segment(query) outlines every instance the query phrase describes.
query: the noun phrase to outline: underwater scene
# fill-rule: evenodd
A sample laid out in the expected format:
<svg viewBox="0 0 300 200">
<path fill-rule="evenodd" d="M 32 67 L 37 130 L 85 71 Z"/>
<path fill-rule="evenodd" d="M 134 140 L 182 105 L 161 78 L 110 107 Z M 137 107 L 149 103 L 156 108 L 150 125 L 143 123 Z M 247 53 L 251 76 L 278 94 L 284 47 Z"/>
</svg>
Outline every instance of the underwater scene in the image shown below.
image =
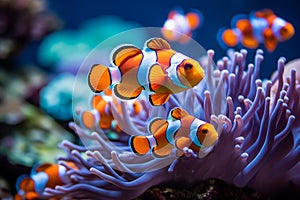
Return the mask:
<svg viewBox="0 0 300 200">
<path fill-rule="evenodd" d="M 32 0 L 0 0 L 0 199 L 7 200 L 107 199 L 162 200 L 197 200 L 238 199 L 251 200 L 300 199 L 300 13 L 297 1 L 239 0 L 192 0 L 104 1 L 90 0 L 86 1 Z"/>
</svg>

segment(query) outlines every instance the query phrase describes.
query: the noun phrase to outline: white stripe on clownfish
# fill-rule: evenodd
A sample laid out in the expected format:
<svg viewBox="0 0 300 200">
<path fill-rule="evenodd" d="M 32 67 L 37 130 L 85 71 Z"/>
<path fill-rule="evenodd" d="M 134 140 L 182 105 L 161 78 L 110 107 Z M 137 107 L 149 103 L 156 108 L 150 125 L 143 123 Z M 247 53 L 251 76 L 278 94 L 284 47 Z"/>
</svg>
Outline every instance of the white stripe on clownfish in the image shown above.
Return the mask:
<svg viewBox="0 0 300 200">
<path fill-rule="evenodd" d="M 183 85 L 180 80 L 178 76 L 177 69 L 178 66 L 186 59 L 188 59 L 188 57 L 180 53 L 175 53 L 171 58 L 170 63 L 170 67 L 166 70 L 168 74 L 168 76 L 175 85 L 182 88 L 188 88 L 188 86 Z"/>
<path fill-rule="evenodd" d="M 157 145 L 156 139 L 155 139 L 153 135 L 150 135 L 146 136 L 149 142 L 150 148 L 150 149 L 156 147 Z"/>
<path fill-rule="evenodd" d="M 273 34 L 277 37 L 276 38 L 280 40 L 281 38 L 282 40 L 282 37 L 280 33 L 280 29 L 286 25 L 286 21 L 279 17 L 278 17 L 273 21 L 272 26 L 272 30 Z"/>
<path fill-rule="evenodd" d="M 47 173 L 43 172 L 39 172 L 34 174 L 30 177 L 34 182 L 35 188 L 37 193 L 42 194 L 43 190 L 44 190 L 47 183 L 49 179 L 49 175 Z"/>
<path fill-rule="evenodd" d="M 146 47 L 142 50 L 143 58 L 141 63 L 138 69 L 137 76 L 138 83 L 142 86 L 143 86 L 146 91 L 150 91 L 149 82 L 148 78 L 150 72 L 151 66 L 157 62 L 157 56 L 155 51 L 150 49 Z"/>
<path fill-rule="evenodd" d="M 190 137 L 194 144 L 198 146 L 199 147 L 203 147 L 203 146 L 199 140 L 198 136 L 197 135 L 198 128 L 204 124 L 205 124 L 207 123 L 203 121 L 196 118 L 195 118 L 191 124 L 190 127 Z"/>
<path fill-rule="evenodd" d="M 263 39 L 263 34 L 264 30 L 268 27 L 268 22 L 267 20 L 263 18 L 251 17 L 250 20 L 251 25 L 252 23 L 253 28 L 253 32 L 254 36 L 259 42 L 263 42 L 264 38 Z"/>
<path fill-rule="evenodd" d="M 168 142 L 174 145 L 174 138 L 176 133 L 181 126 L 181 121 L 179 120 L 172 120 L 171 123 L 170 121 L 166 131 L 166 138 Z"/>
</svg>

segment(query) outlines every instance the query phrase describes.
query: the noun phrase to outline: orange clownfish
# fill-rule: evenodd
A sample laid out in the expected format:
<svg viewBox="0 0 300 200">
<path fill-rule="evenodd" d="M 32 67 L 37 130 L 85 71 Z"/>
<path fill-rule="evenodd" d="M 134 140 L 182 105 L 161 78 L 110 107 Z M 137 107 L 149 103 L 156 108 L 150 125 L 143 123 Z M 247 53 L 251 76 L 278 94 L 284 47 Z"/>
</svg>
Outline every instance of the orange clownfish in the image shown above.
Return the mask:
<svg viewBox="0 0 300 200">
<path fill-rule="evenodd" d="M 279 17 L 274 14 L 272 10 L 268 9 L 262 10 L 251 13 L 249 19 L 247 17 L 235 16 L 232 21 L 235 26 L 234 28 L 225 30 L 223 29 L 220 30 L 217 37 L 219 42 L 222 46 L 226 46 L 233 47 L 241 43 L 244 47 L 253 49 L 258 47 L 259 43 L 263 43 L 265 47 L 269 52 L 273 52 L 279 42 L 285 41 L 289 39 L 293 36 L 295 32 L 294 28 L 292 24 Z"/>
<path fill-rule="evenodd" d="M 122 114 L 119 102 L 113 98 L 111 88 L 107 88 L 99 95 L 93 95 L 91 102 L 92 108 L 91 110 L 85 110 L 81 112 L 80 116 L 81 124 L 86 128 L 90 130 L 95 130 L 99 127 L 104 130 L 112 130 L 117 132 L 121 132 L 121 130 L 116 120 L 115 120 L 111 109 L 112 103 L 115 105 L 119 113 Z M 136 100 L 132 101 L 128 101 L 127 104 L 128 113 L 130 116 L 144 119 L 146 114 L 140 101 Z"/>
<path fill-rule="evenodd" d="M 192 36 L 192 31 L 198 28 L 203 22 L 203 16 L 201 12 L 197 10 L 194 10 L 190 12 L 185 15 L 184 14 L 182 10 L 173 10 L 169 12 L 168 18 L 165 22 L 162 29 L 162 34 L 164 38 L 170 41 L 178 41 L 182 43 L 185 43 L 189 41 Z"/>
<path fill-rule="evenodd" d="M 148 136 L 131 136 L 130 140 L 129 142 L 133 152 L 139 155 L 146 155 L 151 149 L 154 157 L 163 157 L 168 156 L 175 147 L 177 151 L 177 156 L 183 156 L 183 149 L 187 147 L 195 152 L 199 152 L 201 148 L 205 148 L 211 146 L 216 142 L 218 138 L 218 134 L 213 125 L 196 118 L 188 114 L 184 109 L 178 107 L 171 110 L 168 117 L 168 120 L 161 118 L 157 118 L 150 122 L 149 127 L 149 131 L 153 134 Z"/>
<path fill-rule="evenodd" d="M 93 95 L 91 102 L 92 109 L 83 111 L 80 115 L 81 124 L 86 128 L 91 130 L 95 130 L 97 126 L 104 130 L 108 129 L 112 129 L 118 132 L 120 132 L 120 128 L 118 127 L 114 121 L 114 118 L 111 109 L 111 103 L 113 103 L 112 92 L 111 88 L 108 88 L 104 90 L 104 92 L 100 95 Z"/>
<path fill-rule="evenodd" d="M 51 188 L 55 188 L 56 185 L 63 185 L 68 183 L 69 181 L 68 176 L 67 178 L 66 173 L 67 169 L 64 166 L 57 164 L 44 163 L 34 168 L 30 175 L 30 176 L 23 175 L 19 177 L 16 183 L 16 188 L 18 193 L 15 195 L 14 199 L 17 200 L 32 200 L 41 199 L 42 194 L 45 188 L 47 187 Z M 75 169 L 77 168 L 73 163 L 69 162 L 67 164 L 71 167 Z"/>
<path fill-rule="evenodd" d="M 112 83 L 113 78 L 112 75 L 115 70 L 106 66 L 98 64 L 94 65 L 91 69 L 88 78 L 89 85 L 92 91 L 97 92 L 101 92 L 113 84 L 113 93 L 119 98 L 123 100 L 128 100 L 137 98 L 141 93 L 144 90 L 150 93 L 149 98 L 151 104 L 156 106 L 161 105 L 168 101 L 171 94 L 181 92 L 191 88 L 198 84 L 204 78 L 204 71 L 197 60 L 195 60 L 173 50 L 167 41 L 161 38 L 153 38 L 145 42 L 145 46 L 143 50 L 131 45 L 123 45 L 114 50 L 112 56 L 112 61 L 114 65 L 118 67 L 120 77 L 118 83 Z"/>
</svg>

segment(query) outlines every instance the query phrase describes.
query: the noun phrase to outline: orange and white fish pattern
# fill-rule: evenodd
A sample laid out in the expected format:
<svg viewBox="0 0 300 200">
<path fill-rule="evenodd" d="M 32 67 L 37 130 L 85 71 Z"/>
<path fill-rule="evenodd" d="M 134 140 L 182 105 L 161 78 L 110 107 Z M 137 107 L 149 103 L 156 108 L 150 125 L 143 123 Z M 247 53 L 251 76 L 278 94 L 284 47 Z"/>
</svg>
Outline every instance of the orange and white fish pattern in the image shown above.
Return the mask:
<svg viewBox="0 0 300 200">
<path fill-rule="evenodd" d="M 83 126 L 87 129 L 92 130 L 97 130 L 98 127 L 105 131 L 108 130 L 114 131 L 120 134 L 121 130 L 117 122 L 114 118 L 112 111 L 112 104 L 114 104 L 118 112 L 121 114 L 120 102 L 115 98 L 113 97 L 112 88 L 107 88 L 101 94 L 97 94 L 93 95 L 91 102 L 92 110 L 83 110 L 80 114 L 80 121 Z M 141 119 L 146 119 L 146 112 L 143 107 L 140 101 L 136 100 L 126 102 L 127 106 L 127 110 L 130 116 L 135 117 Z"/>
<path fill-rule="evenodd" d="M 113 82 L 114 77 L 111 75 L 116 73 L 116 69 L 98 64 L 94 65 L 91 69 L 88 78 L 89 85 L 92 91 L 97 92 L 101 92 L 113 84 L 113 92 L 120 100 L 128 100 L 137 98 L 143 90 L 149 92 L 149 99 L 151 104 L 157 106 L 161 105 L 167 102 L 171 94 L 178 93 L 189 89 L 197 85 L 204 78 L 204 71 L 200 65 L 199 62 L 187 56 L 172 49 L 169 43 L 165 40 L 161 38 L 153 38 L 147 41 L 146 41 L 144 49 L 140 49 L 132 45 L 122 45 L 112 52 L 112 62 L 117 68 L 119 72 L 119 81 Z"/>
<path fill-rule="evenodd" d="M 217 36 L 219 42 L 223 47 L 227 46 L 232 47 L 242 44 L 244 47 L 254 49 L 258 47 L 260 43 L 263 43 L 265 47 L 269 52 L 273 52 L 277 46 L 279 42 L 285 41 L 289 39 L 293 36 L 295 32 L 294 28 L 292 24 L 279 17 L 274 14 L 272 10 L 268 9 L 261 10 L 251 13 L 249 19 L 247 16 L 239 15 L 235 16 L 232 20 L 232 24 L 236 26 L 231 29 L 220 29 Z"/>
<path fill-rule="evenodd" d="M 33 169 L 30 175 L 31 176 L 24 175 L 20 176 L 17 181 L 16 184 L 17 193 L 14 198 L 16 200 L 34 200 L 41 199 L 41 196 L 43 192 L 46 187 L 53 188 L 57 185 L 62 185 L 66 184 L 70 181 L 66 175 L 67 169 L 63 165 L 57 164 L 56 164 L 45 163 L 40 165 Z M 78 168 L 72 163 L 67 161 L 67 165 L 74 169 Z"/>
<path fill-rule="evenodd" d="M 162 29 L 162 34 L 164 38 L 170 41 L 177 41 L 181 43 L 185 43 L 189 41 L 193 35 L 193 31 L 198 28 L 202 23 L 203 25 L 203 16 L 201 12 L 197 10 L 194 10 L 184 15 L 183 11 L 178 9 L 179 10 L 173 10 L 169 12 L 168 18 L 165 22 Z"/>
<path fill-rule="evenodd" d="M 91 101 L 91 105 L 92 109 L 90 110 L 85 110 L 81 112 L 80 116 L 81 124 L 86 128 L 90 130 L 96 130 L 98 126 L 99 127 L 104 130 L 109 129 L 113 130 L 117 132 L 120 132 L 120 128 L 116 125 L 111 109 L 111 108 L 113 101 L 112 92 L 111 88 L 107 88 L 102 94 L 98 95 L 93 95 Z"/>
<path fill-rule="evenodd" d="M 218 134 L 213 125 L 189 115 L 186 111 L 181 108 L 176 107 L 172 109 L 169 114 L 168 119 L 158 118 L 154 119 L 149 125 L 149 131 L 153 134 L 148 136 L 132 136 L 129 142 L 133 152 L 139 155 L 144 155 L 151 151 L 155 157 L 164 157 L 170 155 L 171 152 L 175 147 L 177 152 L 177 156 L 183 156 L 183 149 L 186 147 L 193 150 L 195 152 L 199 152 L 201 148 L 205 148 L 215 144 L 218 138 Z"/>
</svg>

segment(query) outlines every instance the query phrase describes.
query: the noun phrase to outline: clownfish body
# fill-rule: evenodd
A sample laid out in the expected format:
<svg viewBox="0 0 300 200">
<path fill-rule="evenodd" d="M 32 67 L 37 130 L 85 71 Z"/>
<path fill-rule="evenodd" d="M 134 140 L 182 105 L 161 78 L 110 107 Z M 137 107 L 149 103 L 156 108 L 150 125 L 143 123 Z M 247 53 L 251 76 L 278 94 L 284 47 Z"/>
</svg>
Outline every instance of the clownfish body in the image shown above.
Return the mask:
<svg viewBox="0 0 300 200">
<path fill-rule="evenodd" d="M 169 13 L 168 18 L 163 25 L 162 32 L 164 38 L 170 41 L 178 41 L 182 43 L 185 43 L 189 41 L 192 36 L 192 34 L 193 30 L 197 29 L 203 22 L 203 16 L 200 11 L 196 10 L 194 10 L 184 15 L 183 11 L 179 10 L 173 10 Z"/>
<path fill-rule="evenodd" d="M 93 95 L 91 102 L 91 105 L 92 109 L 83 111 L 80 115 L 81 123 L 84 127 L 91 130 L 95 130 L 97 126 L 104 130 L 108 129 L 112 129 L 112 128 L 118 131 L 119 129 L 117 126 L 113 127 L 114 121 L 113 123 L 114 119 L 111 109 L 111 105 L 113 102 L 112 94 L 112 90 L 108 87 L 102 94 L 98 95 Z"/>
<path fill-rule="evenodd" d="M 150 93 L 149 98 L 151 104 L 156 106 L 161 105 L 168 101 L 171 94 L 181 92 L 191 88 L 198 84 L 204 78 L 204 71 L 197 61 L 173 50 L 171 48 L 169 44 L 166 40 L 159 38 L 153 38 L 145 42 L 145 48 L 141 50 L 134 46 L 130 45 L 124 45 L 118 48 L 113 52 L 112 59 L 114 65 L 117 66 L 120 73 L 120 81 L 119 81 L 113 85 L 113 91 L 116 96 L 122 100 L 128 100 L 137 98 L 141 93 L 144 90 Z M 90 71 L 88 79 L 90 88 L 95 92 L 101 92 L 111 85 L 113 79 L 112 75 L 113 71 L 111 68 L 97 64 L 99 65 L 94 65 Z"/>
<path fill-rule="evenodd" d="M 87 129 L 92 130 L 96 130 L 98 126 L 103 130 L 112 130 L 119 133 L 121 130 L 113 115 L 111 106 L 114 104 L 121 115 L 120 105 L 118 101 L 112 97 L 113 94 L 111 88 L 107 88 L 101 94 L 97 95 L 93 95 L 91 102 L 92 110 L 85 110 L 81 112 L 80 116 L 81 124 Z M 144 119 L 146 114 L 140 102 L 136 100 L 132 101 L 128 101 L 127 104 L 128 114 L 133 117 L 142 118 Z"/>
<path fill-rule="evenodd" d="M 285 41 L 291 38 L 294 34 L 294 28 L 292 24 L 279 17 L 274 14 L 272 10 L 268 9 L 264 9 L 264 10 L 253 12 L 248 19 L 245 17 L 239 17 L 237 16 L 233 18 L 233 24 L 235 24 L 235 27 L 231 29 L 221 29 L 218 34 L 218 39 L 221 45 L 233 47 L 241 43 L 244 47 L 253 49 L 258 47 L 259 43 L 263 43 L 265 47 L 269 52 L 273 52 L 277 46 L 279 42 Z"/>
<path fill-rule="evenodd" d="M 218 138 L 218 134 L 213 125 L 198 119 L 190 115 L 184 110 L 180 108 L 173 108 L 170 112 L 168 120 L 161 118 L 154 119 L 149 125 L 149 131 L 153 134 L 149 136 L 132 136 L 130 139 L 130 144 L 132 151 L 140 155 L 146 155 L 151 149 L 154 157 L 163 157 L 168 156 L 175 147 L 177 151 L 177 156 L 181 156 L 183 153 L 183 149 L 187 147 L 195 152 L 199 152 L 201 148 L 205 148 L 211 146 L 216 142 Z"/>
<path fill-rule="evenodd" d="M 46 187 L 53 188 L 57 185 L 63 185 L 67 183 L 69 179 L 67 178 L 66 173 L 67 169 L 63 166 L 58 164 L 54 164 L 46 163 L 36 167 L 31 173 L 29 177 L 25 175 L 19 177 L 16 183 L 16 188 L 18 192 L 13 199 L 18 200 L 33 200 L 40 199 L 43 192 Z M 75 168 L 76 168 L 74 164 L 72 163 L 67 163 L 70 167 Z"/>
</svg>

